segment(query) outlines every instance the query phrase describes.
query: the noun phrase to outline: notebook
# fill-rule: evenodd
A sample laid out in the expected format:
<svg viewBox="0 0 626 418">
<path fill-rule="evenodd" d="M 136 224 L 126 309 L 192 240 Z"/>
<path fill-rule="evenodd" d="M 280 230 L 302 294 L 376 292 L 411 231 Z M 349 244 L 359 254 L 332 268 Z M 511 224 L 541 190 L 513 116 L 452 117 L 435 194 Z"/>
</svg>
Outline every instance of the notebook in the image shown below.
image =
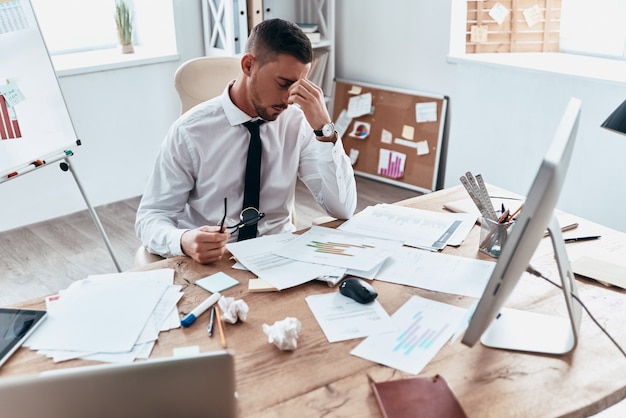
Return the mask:
<svg viewBox="0 0 626 418">
<path fill-rule="evenodd" d="M 3 418 L 32 417 L 60 418 L 165 417 L 236 417 L 234 358 L 228 351 L 217 351 L 197 355 L 154 359 L 127 364 L 101 365 L 62 369 L 43 374 L 0 378 L 0 414 Z"/>
<path fill-rule="evenodd" d="M 466 418 L 466 415 L 457 399 L 445 380 L 441 375 L 430 377 L 420 377 L 372 383 L 373 391 L 382 413 L 385 418 L 402 418 L 406 417 L 425 418 Z"/>
</svg>

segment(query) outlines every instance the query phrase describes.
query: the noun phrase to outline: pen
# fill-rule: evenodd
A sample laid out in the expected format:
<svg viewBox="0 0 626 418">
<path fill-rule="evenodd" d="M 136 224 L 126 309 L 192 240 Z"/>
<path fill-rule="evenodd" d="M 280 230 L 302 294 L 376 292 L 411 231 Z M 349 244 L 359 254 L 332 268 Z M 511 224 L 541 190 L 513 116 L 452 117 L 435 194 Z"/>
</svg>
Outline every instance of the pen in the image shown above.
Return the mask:
<svg viewBox="0 0 626 418">
<path fill-rule="evenodd" d="M 221 296 L 219 292 L 216 292 L 209 297 L 195 308 L 181 320 L 181 325 L 184 327 L 189 327 L 198 317 L 212 306 L 219 300 Z"/>
<path fill-rule="evenodd" d="M 215 314 L 215 306 L 213 306 L 210 313 L 210 319 L 207 330 L 210 337 L 212 337 L 214 324 Z"/>
<path fill-rule="evenodd" d="M 569 242 L 585 241 L 598 239 L 602 236 L 598 235 L 594 235 L 596 236 L 585 236 L 577 237 L 565 238 L 564 240 L 566 243 Z"/>
<path fill-rule="evenodd" d="M 522 205 L 518 207 L 513 213 L 509 215 L 506 221 L 508 222 L 509 221 L 513 220 L 521 210 L 523 206 L 524 205 Z"/>
<path fill-rule="evenodd" d="M 223 324 L 219 307 L 217 304 L 215 307 L 215 312 L 217 317 L 217 321 L 218 329 L 220 336 L 220 341 L 223 348 L 226 348 L 227 346 L 224 330 Z"/>
</svg>

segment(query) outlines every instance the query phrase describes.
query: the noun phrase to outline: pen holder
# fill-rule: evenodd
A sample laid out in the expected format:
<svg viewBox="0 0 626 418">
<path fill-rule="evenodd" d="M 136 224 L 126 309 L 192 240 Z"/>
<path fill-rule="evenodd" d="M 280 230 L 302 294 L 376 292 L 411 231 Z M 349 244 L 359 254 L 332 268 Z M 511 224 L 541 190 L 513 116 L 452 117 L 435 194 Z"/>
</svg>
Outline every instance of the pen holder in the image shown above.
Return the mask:
<svg viewBox="0 0 626 418">
<path fill-rule="evenodd" d="M 504 222 L 500 223 L 489 218 L 483 217 L 481 220 L 481 226 L 479 246 L 479 250 L 485 254 L 497 258 L 505 244 L 511 229 L 515 221 Z"/>
</svg>

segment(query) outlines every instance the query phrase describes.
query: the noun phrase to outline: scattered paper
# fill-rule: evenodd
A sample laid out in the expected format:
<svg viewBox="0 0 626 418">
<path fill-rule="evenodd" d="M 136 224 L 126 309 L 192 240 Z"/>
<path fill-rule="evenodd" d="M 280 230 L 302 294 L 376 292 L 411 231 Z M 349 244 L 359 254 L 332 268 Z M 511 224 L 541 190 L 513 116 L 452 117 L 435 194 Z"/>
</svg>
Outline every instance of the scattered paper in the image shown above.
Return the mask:
<svg viewBox="0 0 626 418">
<path fill-rule="evenodd" d="M 47 298 L 48 317 L 46 321 L 26 342 L 26 346 L 52 358 L 55 362 L 76 358 L 80 358 L 98 361 L 121 362 L 131 362 L 138 358 L 145 358 L 149 355 L 160 331 L 179 326 L 178 311 L 174 308 L 182 295 L 180 286 L 173 285 L 174 269 L 160 269 L 151 271 L 93 275 L 74 283 L 53 298 Z M 173 317 L 178 324 L 173 325 Z"/>
<path fill-rule="evenodd" d="M 337 292 L 324 294 L 307 296 L 305 300 L 330 343 L 369 336 L 380 333 L 395 331 L 396 327 L 389 316 L 377 300 L 367 304 L 361 304 Z"/>
<path fill-rule="evenodd" d="M 333 267 L 321 264 L 317 264 L 285 257 L 275 253 L 276 250 L 290 244 L 297 236 L 293 234 L 288 233 L 282 234 L 268 235 L 249 240 L 232 243 L 228 243 L 226 247 L 236 258 L 243 265 L 260 278 L 280 290 L 299 285 L 305 283 L 323 275 L 330 274 L 334 271 Z"/>
<path fill-rule="evenodd" d="M 376 276 L 376 280 L 415 287 L 427 290 L 476 298 L 480 298 L 495 267 L 495 262 L 432 252 L 408 247 L 403 247 L 393 254 L 383 263 L 382 267 Z"/>
<path fill-rule="evenodd" d="M 369 235 L 379 238 L 400 240 L 406 245 L 436 251 L 441 249 L 448 245 L 460 245 L 475 223 L 477 217 L 472 214 L 450 214 L 388 204 L 379 204 L 367 207 L 339 226 L 339 230 L 352 232 L 358 234 Z"/>
<path fill-rule="evenodd" d="M 375 267 L 387 258 L 390 253 L 402 245 L 401 241 L 374 238 L 366 235 L 362 235 L 313 225 L 309 230 L 293 239 L 290 243 L 274 250 L 274 254 L 290 259 L 308 263 L 316 263 L 331 266 L 359 270 L 369 270 Z"/>
<path fill-rule="evenodd" d="M 458 329 L 464 317 L 466 310 L 452 305 L 434 301 L 416 296 L 412 296 L 398 311 L 392 315 L 392 320 L 399 331 L 373 335 L 368 337 L 352 350 L 350 354 L 412 374 L 418 374 L 439 351 Z"/>
</svg>

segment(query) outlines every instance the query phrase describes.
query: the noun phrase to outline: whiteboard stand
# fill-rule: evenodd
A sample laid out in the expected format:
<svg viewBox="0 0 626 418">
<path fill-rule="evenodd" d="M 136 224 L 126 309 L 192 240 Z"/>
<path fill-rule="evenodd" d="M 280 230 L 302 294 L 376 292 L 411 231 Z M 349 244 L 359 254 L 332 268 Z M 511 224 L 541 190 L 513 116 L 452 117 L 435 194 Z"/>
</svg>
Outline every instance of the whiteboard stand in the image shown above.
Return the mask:
<svg viewBox="0 0 626 418">
<path fill-rule="evenodd" d="M 101 236 L 118 272 L 122 271 L 113 251 L 111 244 L 95 210 L 88 199 L 86 194 L 78 177 L 71 164 L 67 154 L 63 158 L 63 162 L 60 163 L 60 168 L 64 171 L 70 171 L 81 193 L 93 220 Z"/>
</svg>

